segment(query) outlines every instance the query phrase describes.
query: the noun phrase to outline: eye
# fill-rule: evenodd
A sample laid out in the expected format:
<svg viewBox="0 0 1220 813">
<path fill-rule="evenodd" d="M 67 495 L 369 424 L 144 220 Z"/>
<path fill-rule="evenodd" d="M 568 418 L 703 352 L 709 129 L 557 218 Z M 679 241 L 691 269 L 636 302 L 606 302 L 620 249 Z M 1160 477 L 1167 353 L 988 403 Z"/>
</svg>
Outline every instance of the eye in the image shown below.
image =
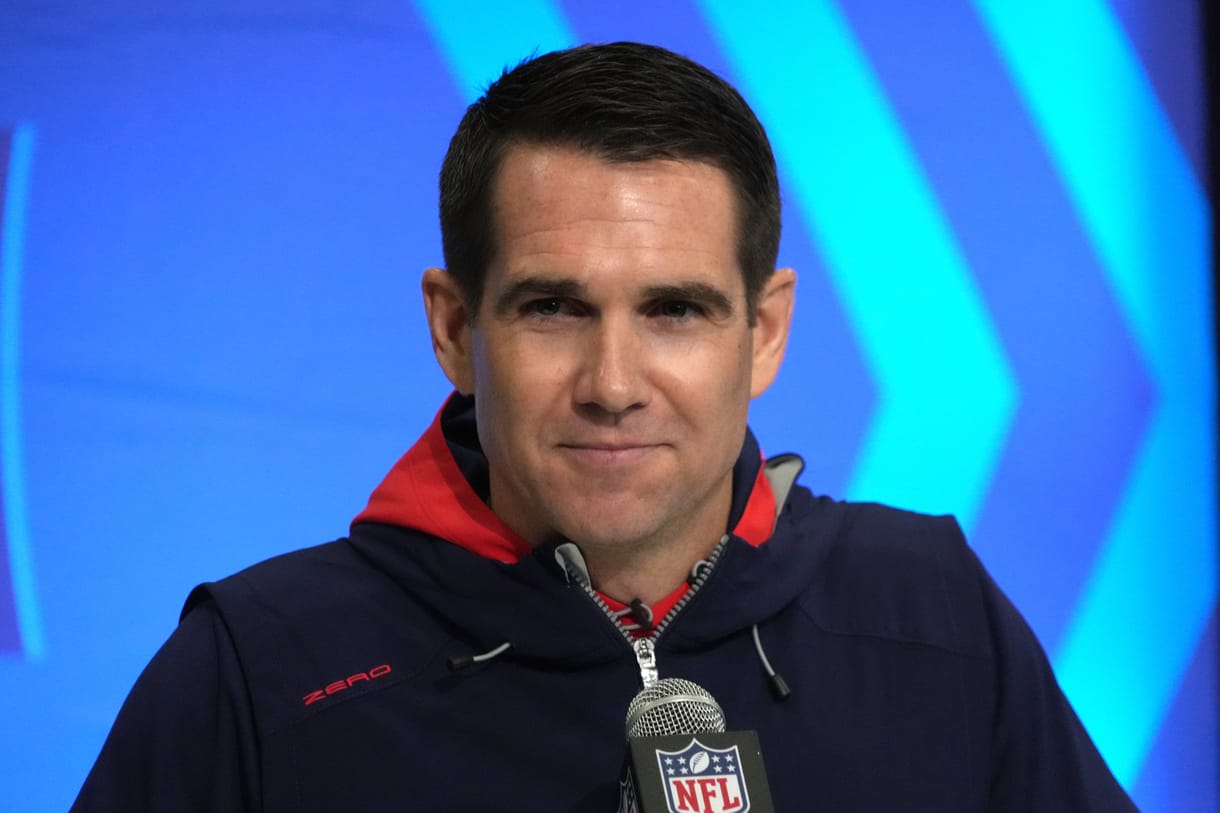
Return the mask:
<svg viewBox="0 0 1220 813">
<path fill-rule="evenodd" d="M 553 298 L 537 299 L 526 303 L 523 309 L 527 314 L 543 316 L 554 316 L 560 314 L 563 309 L 564 302 L 559 298 L 551 297 Z"/>
<path fill-rule="evenodd" d="M 543 297 L 523 302 L 520 308 L 520 314 L 525 318 L 543 322 L 549 322 L 560 320 L 576 319 L 588 315 L 588 308 L 582 302 L 565 297 Z"/>
<path fill-rule="evenodd" d="M 698 315 L 701 311 L 699 307 L 690 302 L 681 300 L 667 300 L 658 304 L 656 308 L 656 313 L 663 317 L 671 319 L 684 319 Z"/>
</svg>

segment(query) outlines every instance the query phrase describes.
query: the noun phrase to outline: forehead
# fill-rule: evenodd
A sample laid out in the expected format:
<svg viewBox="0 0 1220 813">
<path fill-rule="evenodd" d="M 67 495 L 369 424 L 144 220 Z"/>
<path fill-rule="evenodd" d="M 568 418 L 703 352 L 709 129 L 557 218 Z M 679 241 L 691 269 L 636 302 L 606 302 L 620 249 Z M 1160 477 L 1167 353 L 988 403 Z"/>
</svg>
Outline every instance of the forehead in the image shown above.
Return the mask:
<svg viewBox="0 0 1220 813">
<path fill-rule="evenodd" d="M 540 273 L 564 275 L 612 270 L 621 275 L 628 271 L 681 276 L 729 274 L 741 283 L 736 248 L 737 218 L 732 185 L 726 173 L 714 165 L 696 161 L 654 160 L 638 162 L 613 162 L 574 148 L 525 144 L 510 148 L 501 165 L 492 197 L 496 252 L 489 276 Z"/>
</svg>

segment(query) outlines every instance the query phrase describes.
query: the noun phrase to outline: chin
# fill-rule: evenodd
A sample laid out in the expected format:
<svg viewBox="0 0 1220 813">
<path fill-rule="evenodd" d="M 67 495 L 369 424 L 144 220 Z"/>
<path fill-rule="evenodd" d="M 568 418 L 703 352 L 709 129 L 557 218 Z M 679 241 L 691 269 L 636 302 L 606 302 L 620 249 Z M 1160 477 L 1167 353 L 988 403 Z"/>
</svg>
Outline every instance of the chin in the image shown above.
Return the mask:
<svg viewBox="0 0 1220 813">
<path fill-rule="evenodd" d="M 605 522 L 590 521 L 589 517 L 583 517 L 579 522 L 571 523 L 561 532 L 564 537 L 574 542 L 581 548 L 595 548 L 603 550 L 628 549 L 644 544 L 655 535 L 656 529 L 643 523 L 623 523 L 621 514 Z"/>
</svg>

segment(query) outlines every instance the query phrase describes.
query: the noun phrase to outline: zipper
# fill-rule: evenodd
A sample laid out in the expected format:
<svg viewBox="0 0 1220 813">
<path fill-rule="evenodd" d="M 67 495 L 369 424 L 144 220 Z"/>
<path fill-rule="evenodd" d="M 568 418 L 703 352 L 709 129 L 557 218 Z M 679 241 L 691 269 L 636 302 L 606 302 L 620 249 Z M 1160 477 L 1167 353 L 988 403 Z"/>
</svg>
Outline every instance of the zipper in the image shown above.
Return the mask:
<svg viewBox="0 0 1220 813">
<path fill-rule="evenodd" d="M 704 566 L 699 568 L 687 591 L 655 626 L 649 635 L 636 638 L 622 626 L 618 618 L 592 586 L 584 574 L 573 568 L 565 567 L 569 577 L 574 579 L 620 634 L 631 648 L 635 656 L 643 687 L 647 688 L 659 681 L 659 670 L 656 655 L 656 644 L 659 637 L 675 618 L 690 602 L 709 577 L 727 545 L 730 536 L 726 533 L 703 561 Z"/>
<path fill-rule="evenodd" d="M 636 657 L 643 688 L 648 688 L 656 684 L 659 679 L 659 671 L 657 666 L 655 648 L 651 637 L 643 637 L 630 642 Z"/>
<path fill-rule="evenodd" d="M 654 628 L 651 638 L 654 642 L 659 635 L 669 626 L 677 615 L 686 607 L 710 576 L 727 545 L 730 538 L 729 534 L 724 534 L 715 547 L 703 561 L 705 565 L 699 569 L 685 594 L 678 601 Z"/>
</svg>

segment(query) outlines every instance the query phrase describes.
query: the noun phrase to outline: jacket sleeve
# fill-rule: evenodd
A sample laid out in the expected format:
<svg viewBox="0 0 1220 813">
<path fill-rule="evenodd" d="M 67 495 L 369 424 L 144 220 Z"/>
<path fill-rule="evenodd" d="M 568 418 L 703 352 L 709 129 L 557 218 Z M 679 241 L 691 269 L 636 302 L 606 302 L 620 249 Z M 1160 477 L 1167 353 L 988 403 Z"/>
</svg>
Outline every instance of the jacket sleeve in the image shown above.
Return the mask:
<svg viewBox="0 0 1220 813">
<path fill-rule="evenodd" d="M 230 635 L 212 602 L 204 602 L 192 608 L 143 672 L 124 703 L 95 764 L 71 810 L 83 813 L 118 811 L 254 811 L 260 808 L 258 747 L 248 692 Z"/>
<path fill-rule="evenodd" d="M 1073 813 L 1137 811 L 1135 806 L 1113 776 L 1059 686 L 1044 651 L 1021 615 L 980 566 L 979 570 L 996 652 L 996 673 L 997 689 L 993 736 L 993 761 L 990 810 L 996 813 L 1024 811 L 1069 811 Z"/>
</svg>

